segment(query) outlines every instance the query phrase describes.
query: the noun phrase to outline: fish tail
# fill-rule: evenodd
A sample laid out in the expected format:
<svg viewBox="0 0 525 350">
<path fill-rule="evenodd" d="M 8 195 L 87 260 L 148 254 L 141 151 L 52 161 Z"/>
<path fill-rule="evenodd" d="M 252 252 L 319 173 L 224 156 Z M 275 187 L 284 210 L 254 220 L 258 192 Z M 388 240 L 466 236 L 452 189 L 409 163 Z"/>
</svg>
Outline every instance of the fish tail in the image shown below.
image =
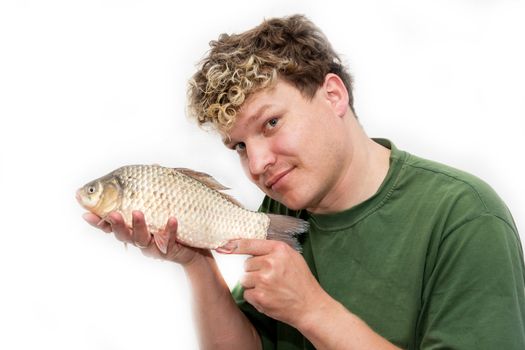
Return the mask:
<svg viewBox="0 0 525 350">
<path fill-rule="evenodd" d="M 267 214 L 270 219 L 267 235 L 267 239 L 282 241 L 286 243 L 296 250 L 301 252 L 301 246 L 298 240 L 298 235 L 308 230 L 310 224 L 306 221 L 298 218 L 284 215 Z"/>
</svg>

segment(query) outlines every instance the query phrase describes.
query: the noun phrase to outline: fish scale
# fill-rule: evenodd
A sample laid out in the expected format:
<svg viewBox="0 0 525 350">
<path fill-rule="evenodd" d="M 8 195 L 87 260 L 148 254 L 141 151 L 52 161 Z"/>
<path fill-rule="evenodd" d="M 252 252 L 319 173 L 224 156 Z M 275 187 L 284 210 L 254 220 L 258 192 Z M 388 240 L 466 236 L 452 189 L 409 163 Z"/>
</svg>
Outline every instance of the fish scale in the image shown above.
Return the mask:
<svg viewBox="0 0 525 350">
<path fill-rule="evenodd" d="M 260 213 L 255 213 L 236 206 L 218 193 L 194 179 L 171 169 L 157 166 L 138 166 L 121 167 L 114 174 L 124 185 L 122 206 L 120 210 L 127 225 L 131 225 L 131 213 L 135 210 L 141 210 L 144 214 L 148 227 L 153 234 L 163 229 L 169 217 L 175 216 L 178 221 L 178 239 L 187 243 L 204 248 L 217 248 L 233 238 L 265 238 L 269 223 L 269 219 Z M 141 196 L 132 196 L 131 193 L 142 193 Z M 163 194 L 165 198 L 161 199 L 159 193 Z"/>
<path fill-rule="evenodd" d="M 193 247 L 215 249 L 234 239 L 244 238 L 259 239 L 269 238 L 283 240 L 298 249 L 298 243 L 294 236 L 308 229 L 308 223 L 302 220 L 286 216 L 260 213 L 248 210 L 239 205 L 233 198 L 219 191 L 226 189 L 209 175 L 184 168 L 169 168 L 156 165 L 127 165 L 119 168 L 106 175 L 87 184 L 77 191 L 77 199 L 83 207 L 104 219 L 112 210 L 121 213 L 126 224 L 131 227 L 133 211 L 142 211 L 149 229 L 160 249 L 165 253 L 168 239 L 164 234 L 165 225 L 170 217 L 176 217 L 178 222 L 177 240 Z"/>
</svg>

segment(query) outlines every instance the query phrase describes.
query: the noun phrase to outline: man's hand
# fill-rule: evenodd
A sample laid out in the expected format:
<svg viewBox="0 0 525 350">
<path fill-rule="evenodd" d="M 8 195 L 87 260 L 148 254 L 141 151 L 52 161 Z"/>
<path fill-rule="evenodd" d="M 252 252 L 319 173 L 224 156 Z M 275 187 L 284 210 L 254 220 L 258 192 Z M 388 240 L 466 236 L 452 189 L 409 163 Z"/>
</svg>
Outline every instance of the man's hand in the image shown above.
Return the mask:
<svg viewBox="0 0 525 350">
<path fill-rule="evenodd" d="M 176 237 L 178 224 L 176 218 L 170 218 L 167 223 L 165 230 L 168 230 L 169 238 L 167 253 L 165 254 L 160 251 L 154 242 L 151 235 L 148 231 L 143 213 L 135 210 L 132 214 L 132 227 L 127 227 L 120 213 L 113 212 L 108 215 L 105 220 L 101 221 L 101 218 L 91 213 L 86 213 L 82 216 L 88 223 L 108 233 L 113 232 L 116 238 L 122 242 L 132 244 L 140 248 L 144 255 L 160 259 L 172 261 L 184 265 L 191 263 L 198 254 L 208 255 L 212 254 L 207 250 L 188 247 L 178 242 Z"/>
<path fill-rule="evenodd" d="M 267 240 L 243 239 L 232 241 L 216 251 L 224 253 L 253 255 L 245 263 L 245 275 L 241 278 L 240 283 L 245 288 L 244 299 L 251 304 L 259 311 L 273 318 L 289 324 L 297 328 L 307 315 L 317 307 L 322 299 L 328 296 L 321 287 L 310 271 L 303 257 L 296 251 L 283 242 Z"/>
<path fill-rule="evenodd" d="M 246 260 L 245 269 L 246 273 L 241 279 L 241 284 L 245 289 L 244 298 L 258 310 L 268 316 L 286 323 L 297 329 L 313 344 L 316 349 L 358 349 L 401 350 L 376 333 L 364 322 L 325 292 L 311 273 L 303 257 L 297 252 L 283 242 L 266 240 L 250 240 L 244 239 L 232 241 L 216 250 L 223 253 L 244 254 L 254 255 Z"/>
</svg>

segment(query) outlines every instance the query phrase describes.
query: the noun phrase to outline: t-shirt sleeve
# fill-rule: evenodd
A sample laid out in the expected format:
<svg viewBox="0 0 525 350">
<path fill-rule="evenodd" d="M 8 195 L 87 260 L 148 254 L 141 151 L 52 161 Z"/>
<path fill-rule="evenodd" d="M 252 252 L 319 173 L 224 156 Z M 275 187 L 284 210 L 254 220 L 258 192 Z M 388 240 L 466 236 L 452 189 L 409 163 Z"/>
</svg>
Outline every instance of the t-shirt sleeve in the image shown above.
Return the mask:
<svg viewBox="0 0 525 350">
<path fill-rule="evenodd" d="M 500 349 L 511 350 L 525 349 L 525 275 L 523 263 L 523 253 L 518 234 L 513 226 L 493 215 L 483 214 L 455 228 L 442 239 L 435 265 L 424 288 L 423 299 L 423 307 L 420 320 L 420 349 L 430 350 L 437 349 Z"/>
<path fill-rule="evenodd" d="M 245 314 L 257 331 L 261 339 L 262 346 L 264 350 L 276 349 L 276 321 L 273 319 L 257 311 L 252 305 L 245 301 L 243 296 L 244 288 L 239 284 L 237 284 L 232 291 L 232 295 L 240 310 Z"/>
</svg>

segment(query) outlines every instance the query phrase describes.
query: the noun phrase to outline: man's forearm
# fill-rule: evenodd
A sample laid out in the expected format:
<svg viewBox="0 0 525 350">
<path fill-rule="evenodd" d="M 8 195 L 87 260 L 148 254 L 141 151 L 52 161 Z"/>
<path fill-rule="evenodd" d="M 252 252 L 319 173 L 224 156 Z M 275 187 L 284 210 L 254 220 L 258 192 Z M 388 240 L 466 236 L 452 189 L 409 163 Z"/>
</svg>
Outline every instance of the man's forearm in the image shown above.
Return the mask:
<svg viewBox="0 0 525 350">
<path fill-rule="evenodd" d="M 300 332 L 314 345 L 316 349 L 345 350 L 359 350 L 364 349 L 387 350 L 401 350 L 389 342 L 371 329 L 366 323 L 350 312 L 341 304 L 326 294 L 321 302 L 317 306 L 316 310 L 305 317 L 297 327 Z"/>
<path fill-rule="evenodd" d="M 199 339 L 200 349 L 261 349 L 261 344 L 258 334 L 250 322 L 236 305 L 211 253 L 208 257 L 201 254 L 183 268 L 190 283 L 193 300 L 193 311 Z"/>
</svg>

